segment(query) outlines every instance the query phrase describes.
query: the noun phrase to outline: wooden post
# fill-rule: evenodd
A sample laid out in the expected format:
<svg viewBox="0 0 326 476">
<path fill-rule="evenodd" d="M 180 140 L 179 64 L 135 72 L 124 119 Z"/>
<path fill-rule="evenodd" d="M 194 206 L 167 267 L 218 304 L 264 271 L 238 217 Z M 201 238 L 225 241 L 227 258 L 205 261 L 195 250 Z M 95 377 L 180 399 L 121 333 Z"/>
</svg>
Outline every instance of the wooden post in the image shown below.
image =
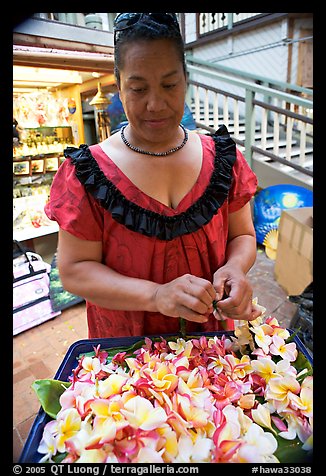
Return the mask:
<svg viewBox="0 0 326 476">
<path fill-rule="evenodd" d="M 250 89 L 246 89 L 245 116 L 245 157 L 250 167 L 252 166 L 252 152 L 251 145 L 253 144 L 254 140 L 255 127 L 254 120 L 254 104 L 253 106 L 254 92 Z"/>
</svg>

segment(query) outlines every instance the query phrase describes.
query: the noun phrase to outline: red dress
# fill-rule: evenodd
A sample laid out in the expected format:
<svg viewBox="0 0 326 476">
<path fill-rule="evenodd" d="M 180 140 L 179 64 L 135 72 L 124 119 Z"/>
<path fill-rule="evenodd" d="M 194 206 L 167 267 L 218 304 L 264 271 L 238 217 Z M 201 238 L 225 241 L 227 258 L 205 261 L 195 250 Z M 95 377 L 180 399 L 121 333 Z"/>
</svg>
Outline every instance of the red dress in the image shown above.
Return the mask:
<svg viewBox="0 0 326 476">
<path fill-rule="evenodd" d="M 224 264 L 228 230 L 228 213 L 237 211 L 251 199 L 257 189 L 257 178 L 229 135 L 224 125 L 213 135 L 200 134 L 203 150 L 203 163 L 197 181 L 175 210 L 150 197 L 137 188 L 104 152 L 99 145 L 82 145 L 78 148 L 69 147 L 65 152 L 66 159 L 60 167 L 52 183 L 50 199 L 45 208 L 47 216 L 58 223 L 61 228 L 81 239 L 102 242 L 104 264 L 122 274 L 159 283 L 166 283 L 187 273 L 212 281 L 214 272 Z M 148 335 L 174 333 L 179 331 L 179 319 L 152 312 L 112 310 L 100 307 L 91 302 L 86 302 L 89 338 Z M 211 315 L 207 323 L 199 324 L 187 321 L 187 332 L 206 332 L 221 330 L 220 322 Z M 233 320 L 227 320 L 227 329 L 233 329 Z"/>
</svg>

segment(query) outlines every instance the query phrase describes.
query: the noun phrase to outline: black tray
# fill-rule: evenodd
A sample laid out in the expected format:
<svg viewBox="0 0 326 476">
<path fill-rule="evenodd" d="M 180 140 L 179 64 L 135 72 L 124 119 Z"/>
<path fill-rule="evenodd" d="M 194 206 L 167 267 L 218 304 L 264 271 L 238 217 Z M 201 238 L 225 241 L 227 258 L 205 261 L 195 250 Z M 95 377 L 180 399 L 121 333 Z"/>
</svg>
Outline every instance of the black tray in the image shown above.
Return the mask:
<svg viewBox="0 0 326 476">
<path fill-rule="evenodd" d="M 91 352 L 100 344 L 101 349 L 106 349 L 114 347 L 128 347 L 145 338 L 144 336 L 129 337 L 86 339 L 77 341 L 70 346 L 54 377 L 55 380 L 67 381 L 73 370 L 77 365 L 77 360 L 80 354 Z M 41 440 L 46 423 L 50 421 L 51 417 L 47 415 L 41 407 L 33 423 L 19 460 L 19 463 L 37 463 L 43 455 L 37 452 L 37 449 Z M 217 332 L 199 333 L 194 332 L 186 338 L 205 336 L 209 337 L 216 336 L 220 338 L 223 335 L 230 336 L 234 335 L 233 331 L 215 331 Z M 295 335 L 294 340 L 299 351 L 303 353 L 312 366 L 313 362 L 312 356 L 299 338 Z M 175 334 L 165 334 L 161 335 L 146 336 L 150 338 L 157 338 L 162 337 L 167 339 L 170 337 L 181 337 L 181 335 Z M 291 334 L 294 332 L 290 329 L 288 329 Z"/>
</svg>

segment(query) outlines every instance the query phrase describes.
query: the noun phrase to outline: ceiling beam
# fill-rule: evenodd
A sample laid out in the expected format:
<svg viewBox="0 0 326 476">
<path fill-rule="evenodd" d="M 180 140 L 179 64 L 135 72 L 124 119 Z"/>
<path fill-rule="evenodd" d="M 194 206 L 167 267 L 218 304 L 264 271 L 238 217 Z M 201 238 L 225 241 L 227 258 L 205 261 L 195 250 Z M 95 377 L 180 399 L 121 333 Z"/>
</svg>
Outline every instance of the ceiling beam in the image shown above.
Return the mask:
<svg viewBox="0 0 326 476">
<path fill-rule="evenodd" d="M 113 73 L 114 65 L 114 58 L 113 54 L 82 52 L 74 51 L 60 50 L 49 48 L 43 48 L 29 47 L 18 45 L 14 45 L 13 50 L 13 64 L 16 65 L 41 67 L 83 71 L 104 73 L 108 74 Z"/>
<path fill-rule="evenodd" d="M 24 39 L 25 42 L 42 41 L 46 47 L 60 43 L 63 49 L 65 44 L 68 49 L 72 49 L 71 44 L 74 44 L 74 48 L 84 51 L 94 50 L 94 48 L 104 48 L 113 50 L 113 32 L 89 28 L 83 26 L 68 24 L 62 22 L 39 18 L 30 17 L 23 22 L 15 26 L 13 30 L 14 44 L 18 38 Z"/>
</svg>

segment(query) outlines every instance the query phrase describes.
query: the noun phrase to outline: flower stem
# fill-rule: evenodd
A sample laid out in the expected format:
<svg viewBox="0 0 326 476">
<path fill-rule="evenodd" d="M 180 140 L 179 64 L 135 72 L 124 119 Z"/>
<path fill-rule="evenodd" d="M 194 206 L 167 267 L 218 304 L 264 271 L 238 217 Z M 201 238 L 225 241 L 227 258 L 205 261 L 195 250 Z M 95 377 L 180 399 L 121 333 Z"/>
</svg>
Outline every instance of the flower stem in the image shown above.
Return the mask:
<svg viewBox="0 0 326 476">
<path fill-rule="evenodd" d="M 217 301 L 215 300 L 213 300 L 213 307 L 216 312 L 219 316 L 220 317 L 221 327 L 224 329 L 222 330 L 227 330 L 227 327 L 225 319 L 222 317 L 220 311 L 217 306 Z"/>
<path fill-rule="evenodd" d="M 186 320 L 183 318 L 179 317 L 180 331 L 182 337 L 185 338 L 186 336 Z"/>
</svg>

